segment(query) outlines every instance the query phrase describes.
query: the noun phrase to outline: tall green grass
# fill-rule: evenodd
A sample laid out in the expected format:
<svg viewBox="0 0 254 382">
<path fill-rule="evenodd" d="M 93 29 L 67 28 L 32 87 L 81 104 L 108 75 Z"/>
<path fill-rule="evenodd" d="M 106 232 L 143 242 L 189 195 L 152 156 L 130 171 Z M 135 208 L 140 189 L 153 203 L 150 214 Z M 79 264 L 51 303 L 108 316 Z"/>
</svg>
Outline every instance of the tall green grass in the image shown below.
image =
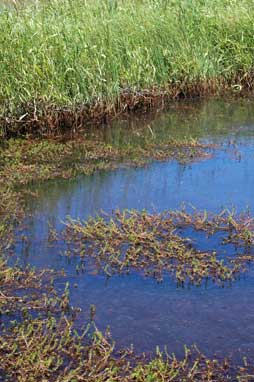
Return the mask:
<svg viewBox="0 0 254 382">
<path fill-rule="evenodd" d="M 65 0 L 30 2 L 22 6 L 9 7 L 1 6 L 0 21 L 0 115 L 5 116 L 22 113 L 22 104 L 41 101 L 61 107 L 104 101 L 111 103 L 117 100 L 124 88 L 133 91 L 155 88 L 184 87 L 199 83 L 209 92 L 209 87 L 219 88 L 228 83 L 237 86 L 252 80 L 254 57 L 254 0 Z"/>
</svg>

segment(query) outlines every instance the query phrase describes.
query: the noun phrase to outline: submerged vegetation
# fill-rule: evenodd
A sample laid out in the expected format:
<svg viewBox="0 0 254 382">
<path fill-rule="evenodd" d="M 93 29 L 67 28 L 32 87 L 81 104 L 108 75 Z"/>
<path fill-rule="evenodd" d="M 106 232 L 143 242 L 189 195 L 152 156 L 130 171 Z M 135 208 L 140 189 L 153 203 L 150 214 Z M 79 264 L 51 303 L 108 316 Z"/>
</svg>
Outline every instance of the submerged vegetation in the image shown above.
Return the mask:
<svg viewBox="0 0 254 382">
<path fill-rule="evenodd" d="M 11 267 L 8 261 L 8 254 L 13 251 L 15 240 L 14 230 L 25 218 L 23 197 L 26 190 L 23 186 L 32 182 L 58 178 L 69 178 L 81 173 L 88 174 L 101 169 L 112 169 L 124 165 L 144 165 L 153 160 L 174 159 L 184 164 L 197 160 L 210 158 L 216 146 L 209 144 L 203 144 L 193 139 L 166 139 L 159 141 L 151 134 L 152 138 L 132 145 L 109 145 L 101 141 L 76 137 L 72 139 L 10 139 L 3 142 L 0 148 L 0 352 L 1 362 L 0 375 L 5 381 L 34 382 L 83 382 L 109 382 L 113 381 L 130 382 L 162 382 L 170 380 L 177 382 L 230 381 L 237 380 L 246 382 L 252 379 L 253 367 L 246 361 L 239 367 L 230 364 L 228 360 L 209 359 L 195 348 L 185 349 L 185 357 L 177 358 L 174 354 L 158 353 L 152 357 L 137 356 L 132 349 L 123 349 L 117 352 L 108 331 L 104 334 L 99 331 L 94 322 L 94 308 L 91 308 L 91 319 L 83 333 L 78 330 L 75 319 L 79 310 L 70 306 L 68 285 L 62 293 L 55 289 L 54 281 L 59 275 L 49 270 L 38 271 L 28 268 L 23 269 L 17 265 Z M 194 245 L 181 235 L 178 230 L 185 227 L 192 227 L 210 234 L 217 232 L 225 232 L 225 242 L 232 242 L 239 247 L 251 248 L 253 244 L 253 221 L 247 214 L 237 217 L 227 213 L 211 216 L 199 213 L 188 214 L 184 211 L 160 214 L 134 211 L 117 212 L 113 215 L 92 218 L 85 223 L 69 220 L 64 235 L 67 246 L 66 254 L 78 254 L 88 267 L 94 262 L 97 269 L 109 276 L 115 273 L 128 273 L 133 269 L 161 281 L 166 273 L 175 278 L 180 286 L 189 282 L 199 286 L 203 280 L 211 279 L 223 285 L 238 277 L 252 259 L 251 251 L 223 262 L 215 252 L 204 252 L 196 250 Z M 52 232 L 51 240 L 63 239 Z"/>
<path fill-rule="evenodd" d="M 195 347 L 190 349 L 186 348 L 184 358 L 178 359 L 174 354 L 162 353 L 157 349 L 156 355 L 151 359 L 144 355 L 137 357 L 132 349 L 123 349 L 116 352 L 109 330 L 104 334 L 97 329 L 94 320 L 94 308 L 91 306 L 91 318 L 84 331 L 80 333 L 75 329 L 75 321 L 76 311 L 70 308 L 68 287 L 61 297 L 55 290 L 52 283 L 41 288 L 47 281 L 49 275 L 44 272 L 37 273 L 28 269 L 24 271 L 17 268 L 11 268 L 1 261 L 0 266 L 0 319 L 2 323 L 0 331 L 0 354 L 1 358 L 0 375 L 4 381 L 31 382 L 72 382 L 76 381 L 87 382 L 108 382 L 112 381 L 131 382 L 162 382 L 166 381 L 181 382 L 194 382 L 233 381 L 250 382 L 254 377 L 252 365 L 245 359 L 242 365 L 234 366 L 226 359 L 222 360 L 210 359 L 204 355 Z"/>
<path fill-rule="evenodd" d="M 20 268 L 17 266 L 11 267 L 7 265 L 7 260 L 0 256 L 0 316 L 12 314 L 14 318 L 21 314 L 25 317 L 28 313 L 35 312 L 47 312 L 56 313 L 68 308 L 69 304 L 67 292 L 59 298 L 53 286 L 53 280 L 56 275 L 52 270 L 43 270 L 39 272 L 28 268 L 24 269 Z"/>
<path fill-rule="evenodd" d="M 59 0 L 49 1 L 25 2 L 24 6 L 8 7 L 2 6 L 0 17 L 0 75 L 1 79 L 0 98 L 1 134 L 5 136 L 11 133 L 36 132 L 42 134 L 58 132 L 62 129 L 77 130 L 89 121 L 106 121 L 107 116 L 116 115 L 120 112 L 136 109 L 141 106 L 146 108 L 161 100 L 212 94 L 229 90 L 235 92 L 253 88 L 253 29 L 254 9 L 252 0 L 245 0 L 240 3 L 233 0 L 194 1 L 154 0 L 135 1 L 131 0 L 88 0 L 84 1 Z"/>
<path fill-rule="evenodd" d="M 212 152 L 215 146 L 211 144 L 204 144 L 194 139 L 188 138 L 179 140 L 170 138 L 162 143 L 157 143 L 151 140 L 141 145 L 127 145 L 120 147 L 103 143 L 102 141 L 87 139 L 77 137 L 74 139 L 70 139 L 65 142 L 61 140 L 39 140 L 9 139 L 0 146 L 0 186 L 8 186 L 27 184 L 34 181 L 42 181 L 57 178 L 68 178 L 80 174 L 90 174 L 97 170 L 112 169 L 126 164 L 138 166 L 144 165 L 154 160 L 160 160 L 175 159 L 182 163 L 186 163 L 202 159 L 207 159 L 212 156 Z"/>
<path fill-rule="evenodd" d="M 27 268 L 23 269 L 17 266 L 10 267 L 7 254 L 12 251 L 15 240 L 14 229 L 24 219 L 23 198 L 24 191 L 20 186 L 35 181 L 40 181 L 57 177 L 68 178 L 79 173 L 90 173 L 101 168 L 113 168 L 125 163 L 129 164 L 142 165 L 152 159 L 157 160 L 176 159 L 183 163 L 209 157 L 214 146 L 201 144 L 194 140 L 165 140 L 163 144 L 150 141 L 143 145 L 120 148 L 89 140 L 79 139 L 74 141 L 50 140 L 9 140 L 3 143 L 0 150 L 0 217 L 1 221 L 0 240 L 0 349 L 1 362 L 0 375 L 5 381 L 34 382 L 117 381 L 128 382 L 163 382 L 167 380 L 178 382 L 229 381 L 238 378 L 241 382 L 249 381 L 253 372 L 252 367 L 245 362 L 240 368 L 231 366 L 226 359 L 219 361 L 207 358 L 194 348 L 185 350 L 185 356 L 179 360 L 173 355 L 158 352 L 152 359 L 145 356 L 137 357 L 133 351 L 126 348 L 117 353 L 109 333 L 101 334 L 93 322 L 94 312 L 91 308 L 91 321 L 83 333 L 77 333 L 75 325 L 76 309 L 70 307 L 68 286 L 62 294 L 55 290 L 54 279 L 59 276 L 50 270 L 37 271 Z M 117 211 L 110 221 L 109 217 L 91 219 L 84 226 L 79 223 L 70 221 L 66 230 L 65 238 L 70 248 L 76 245 L 76 253 L 88 259 L 96 261 L 108 275 L 115 271 L 125 272 L 133 267 L 137 270 L 141 270 L 161 280 L 164 270 L 174 274 L 180 284 L 188 281 L 198 284 L 205 278 L 212 276 L 215 280 L 223 283 L 236 277 L 238 273 L 244 269 L 244 264 L 236 261 L 231 264 L 223 264 L 214 253 L 203 253 L 197 250 L 174 230 L 187 224 L 211 233 L 213 229 L 224 230 L 240 240 L 248 236 L 244 230 L 252 231 L 252 220 L 238 220 L 232 216 L 224 216 L 210 217 L 180 213 L 167 215 L 149 214 L 145 212 L 130 211 L 121 213 Z M 129 257 L 121 257 L 120 252 L 122 248 Z M 57 236 L 52 235 L 52 240 L 58 240 Z M 227 229 L 233 225 L 234 231 Z M 89 245 L 84 248 L 85 240 Z M 97 259 L 94 250 L 98 251 Z"/>
<path fill-rule="evenodd" d="M 0 339 L 0 355 L 4 355 L 0 367 L 6 381 L 31 382 L 68 382 L 72 381 L 89 382 L 107 382 L 111 381 L 124 382 L 162 382 L 166 381 L 179 382 L 229 381 L 238 380 L 242 382 L 248 382 L 253 378 L 252 369 L 247 363 L 241 367 L 233 369 L 227 360 L 221 361 L 209 359 L 196 350 L 185 349 L 185 357 L 180 361 L 173 355 L 162 354 L 158 351 L 156 357 L 152 360 L 143 358 L 139 359 L 134 356 L 132 352 L 127 350 L 114 354 L 114 346 L 111 339 L 99 332 L 95 326 L 93 336 L 89 335 L 89 327 L 81 336 L 75 331 L 72 321 L 63 315 L 58 321 L 53 318 L 44 319 L 26 320 L 22 323 L 4 332 Z"/>
<path fill-rule="evenodd" d="M 152 160 L 175 159 L 183 163 L 199 159 L 206 159 L 210 157 L 214 146 L 200 143 L 191 139 L 174 140 L 170 139 L 161 143 L 151 140 L 133 146 L 115 147 L 102 142 L 78 137 L 74 140 L 57 140 L 13 139 L 5 140 L 0 147 L 0 322 L 0 354 L 1 358 L 0 375 L 6 381 L 16 380 L 22 382 L 69 381 L 106 381 L 115 380 L 143 382 L 144 374 L 157 380 L 159 375 L 185 378 L 199 376 L 201 382 L 204 375 L 221 375 L 226 373 L 226 363 L 218 364 L 207 359 L 197 352 L 192 355 L 188 349 L 184 360 L 178 360 L 173 356 L 163 357 L 159 354 L 152 362 L 145 358 L 139 359 L 131 352 L 124 350 L 116 355 L 112 340 L 98 331 L 92 322 L 83 334 L 77 334 L 75 327 L 75 316 L 78 310 L 70 307 L 68 287 L 61 295 L 54 289 L 54 279 L 59 276 L 50 270 L 37 271 L 29 268 L 23 269 L 17 265 L 11 267 L 8 262 L 8 256 L 15 247 L 15 228 L 20 225 L 25 216 L 23 196 L 26 191 L 22 186 L 35 181 L 57 178 L 69 178 L 81 173 L 89 174 L 98 169 L 110 169 L 123 165 L 143 165 Z"/>
<path fill-rule="evenodd" d="M 103 271 L 108 277 L 116 273 L 128 274 L 133 270 L 140 271 L 146 276 L 152 276 L 158 281 L 162 281 L 163 277 L 168 274 L 176 279 L 178 285 L 191 284 L 200 285 L 202 281 L 210 279 L 221 284 L 237 279 L 240 273 L 246 271 L 248 263 L 253 261 L 253 246 L 254 242 L 253 219 L 248 215 L 235 216 L 228 211 L 224 211 L 220 214 L 209 217 L 206 212 L 202 213 L 189 214 L 184 211 L 157 213 L 150 214 L 145 211 L 139 212 L 135 210 L 121 212 L 117 211 L 111 216 L 99 216 L 95 218 L 91 218 L 84 222 L 69 219 L 66 223 L 66 227 L 63 233 L 64 239 L 68 246 L 66 256 L 77 255 L 81 257 L 83 270 L 85 261 L 99 271 Z M 219 254 L 212 250 L 204 252 L 196 249 L 189 238 L 181 236 L 181 229 L 192 227 L 196 230 L 202 230 L 209 235 L 219 232 L 226 235 L 222 240 L 223 244 L 232 243 L 237 247 L 236 256 L 232 255 L 226 259 L 220 259 Z M 238 250 L 242 247 L 246 248 L 244 252 Z"/>
</svg>

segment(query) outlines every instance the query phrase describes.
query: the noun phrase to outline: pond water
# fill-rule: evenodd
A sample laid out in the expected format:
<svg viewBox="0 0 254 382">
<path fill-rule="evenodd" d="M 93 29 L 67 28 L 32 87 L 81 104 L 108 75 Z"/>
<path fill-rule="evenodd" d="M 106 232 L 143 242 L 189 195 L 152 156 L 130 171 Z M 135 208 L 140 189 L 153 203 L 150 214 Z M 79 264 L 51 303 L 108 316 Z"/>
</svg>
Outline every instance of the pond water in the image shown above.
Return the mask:
<svg viewBox="0 0 254 382">
<path fill-rule="evenodd" d="M 60 230 L 67 215 L 84 219 L 101 211 L 110 212 L 115 209 L 146 209 L 151 212 L 180 208 L 183 203 L 201 210 L 217 212 L 226 207 L 234 207 L 239 211 L 249 209 L 254 213 L 254 100 L 229 101 L 213 100 L 212 101 L 175 104 L 166 112 L 116 122 L 98 131 L 90 130 L 89 135 L 98 137 L 114 145 L 142 144 L 145 139 L 163 140 L 169 136 L 178 137 L 190 136 L 199 138 L 204 141 L 214 142 L 219 145 L 212 159 L 184 165 L 174 161 L 154 162 L 143 168 L 123 168 L 107 172 L 98 172 L 91 176 L 84 176 L 68 181 L 56 181 L 32 186 L 31 190 L 38 193 L 38 198 L 27 198 L 27 208 L 30 214 L 24 232 L 29 238 L 27 243 L 18 242 L 17 247 L 22 263 L 38 267 L 65 268 L 66 278 L 57 281 L 60 289 L 67 280 L 70 284 L 71 303 L 82 308 L 79 324 L 86 323 L 90 304 L 96 305 L 96 325 L 103 330 L 109 325 L 117 347 L 133 345 L 137 352 L 153 352 L 157 344 L 179 355 L 183 354 L 183 345 L 196 344 L 205 355 L 219 357 L 230 356 L 239 361 L 243 355 L 254 359 L 254 273 L 252 268 L 239 280 L 224 288 L 210 283 L 205 287 L 177 288 L 175 283 L 167 277 L 160 285 L 153 279 L 145 278 L 136 271 L 127 276 L 117 276 L 107 279 L 102 275 L 76 274 L 76 267 L 81 261 L 77 258 L 66 258 L 61 255 L 62 245 L 50 246 L 48 242 L 48 221 Z M 203 233 L 187 232 L 198 248 L 209 250 L 217 249 L 221 255 L 235 251 L 233 245 L 221 246 L 220 234 L 208 239 Z"/>
</svg>

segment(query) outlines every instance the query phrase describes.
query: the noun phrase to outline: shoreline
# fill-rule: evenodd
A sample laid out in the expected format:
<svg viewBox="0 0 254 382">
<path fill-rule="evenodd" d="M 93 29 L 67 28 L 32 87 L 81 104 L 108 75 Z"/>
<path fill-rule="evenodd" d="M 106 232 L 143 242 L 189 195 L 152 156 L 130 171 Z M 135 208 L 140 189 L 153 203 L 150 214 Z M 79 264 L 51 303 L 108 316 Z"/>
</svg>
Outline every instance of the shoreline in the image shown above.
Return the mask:
<svg viewBox="0 0 254 382">
<path fill-rule="evenodd" d="M 32 137 L 43 138 L 66 136 L 78 133 L 85 131 L 86 127 L 102 127 L 123 116 L 128 117 L 132 115 L 142 115 L 153 112 L 157 107 L 161 112 L 168 109 L 171 104 L 175 102 L 179 103 L 183 101 L 207 100 L 213 98 L 231 99 L 236 97 L 244 99 L 253 97 L 254 77 L 250 80 L 243 79 L 240 84 L 236 81 L 227 83 L 220 88 L 206 82 L 205 83 L 189 84 L 182 86 L 181 85 L 167 89 L 157 89 L 138 91 L 123 91 L 117 100 L 113 103 L 102 101 L 91 104 L 82 104 L 75 106 L 60 106 L 38 102 L 29 103 L 21 107 L 20 113 L 15 116 L 0 116 L 0 138 L 21 137 Z"/>
</svg>

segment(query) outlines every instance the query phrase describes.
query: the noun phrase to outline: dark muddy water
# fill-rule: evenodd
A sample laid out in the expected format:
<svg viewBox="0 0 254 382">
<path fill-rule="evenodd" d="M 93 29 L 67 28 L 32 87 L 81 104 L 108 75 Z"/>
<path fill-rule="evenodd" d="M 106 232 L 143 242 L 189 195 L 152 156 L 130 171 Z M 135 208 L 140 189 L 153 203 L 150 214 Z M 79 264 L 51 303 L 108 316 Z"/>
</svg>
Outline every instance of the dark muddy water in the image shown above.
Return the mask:
<svg viewBox="0 0 254 382">
<path fill-rule="evenodd" d="M 213 159 L 185 165 L 172 161 L 160 163 L 155 162 L 143 168 L 123 168 L 109 172 L 100 172 L 88 177 L 80 177 L 74 180 L 51 182 L 31 187 L 38 193 L 38 198 L 27 200 L 27 207 L 32 216 L 27 221 L 25 232 L 29 239 L 28 243 L 17 245 L 22 262 L 31 264 L 38 267 L 64 268 L 68 278 L 59 282 L 60 287 L 67 279 L 70 283 L 72 305 L 80 306 L 86 313 L 91 303 L 97 306 L 96 323 L 101 330 L 109 326 L 118 346 L 133 344 L 137 351 L 154 351 L 156 346 L 165 347 L 178 355 L 182 354 L 184 344 L 190 345 L 194 343 L 207 355 L 230 356 L 239 361 L 243 354 L 254 359 L 254 273 L 251 268 L 240 280 L 224 288 L 211 284 L 206 287 L 177 288 L 174 282 L 166 278 L 161 285 L 152 279 L 146 279 L 137 273 L 126 276 L 115 276 L 107 280 L 103 275 L 76 274 L 76 266 L 81 261 L 77 258 L 67 259 L 61 255 L 62 247 L 49 247 L 48 242 L 48 221 L 60 230 L 67 215 L 84 219 L 103 210 L 110 213 L 113 209 L 135 208 L 140 210 L 159 211 L 180 208 L 182 203 L 211 211 L 219 211 L 222 207 L 235 208 L 239 211 L 250 209 L 254 214 L 254 101 L 246 100 L 237 102 L 210 101 L 205 103 L 182 104 L 171 108 L 165 113 L 147 117 L 141 117 L 116 123 L 98 132 L 90 132 L 115 145 L 140 144 L 146 139 L 162 140 L 169 136 L 180 137 L 192 135 L 206 141 L 217 142 L 220 146 L 216 151 Z M 223 255 L 234 251 L 234 246 L 221 246 L 220 235 L 207 239 L 204 234 L 189 232 L 197 247 L 207 250 L 217 249 Z M 88 315 L 84 313 L 80 319 L 80 326 L 86 320 Z"/>
</svg>

